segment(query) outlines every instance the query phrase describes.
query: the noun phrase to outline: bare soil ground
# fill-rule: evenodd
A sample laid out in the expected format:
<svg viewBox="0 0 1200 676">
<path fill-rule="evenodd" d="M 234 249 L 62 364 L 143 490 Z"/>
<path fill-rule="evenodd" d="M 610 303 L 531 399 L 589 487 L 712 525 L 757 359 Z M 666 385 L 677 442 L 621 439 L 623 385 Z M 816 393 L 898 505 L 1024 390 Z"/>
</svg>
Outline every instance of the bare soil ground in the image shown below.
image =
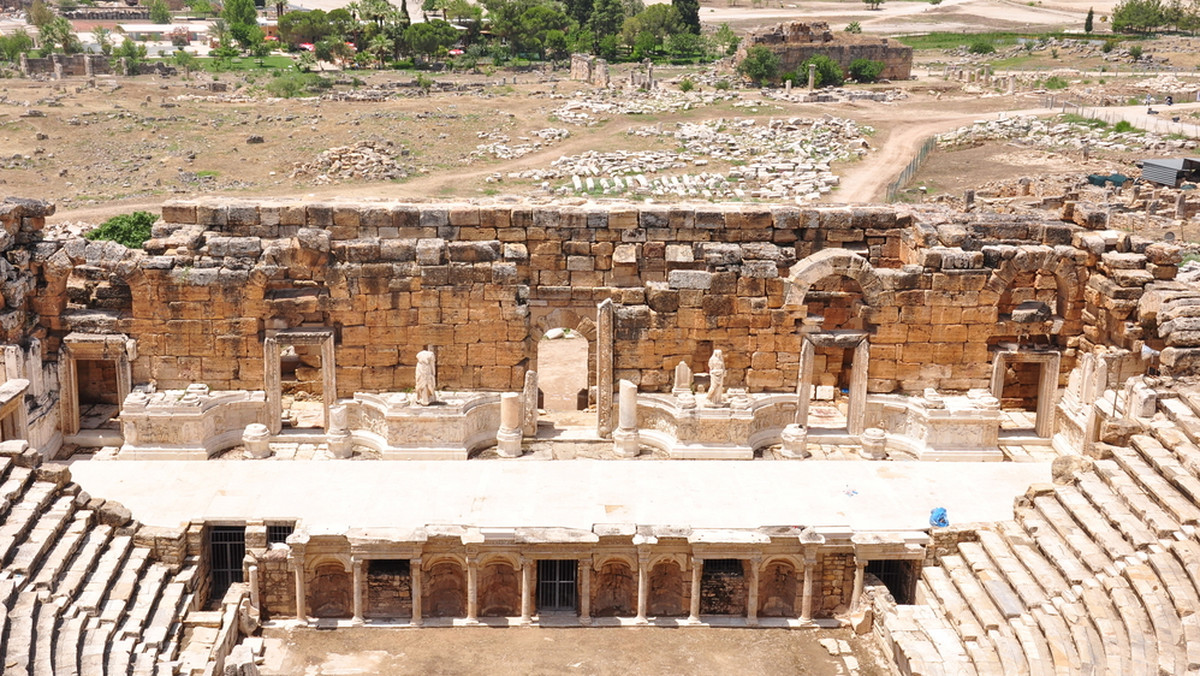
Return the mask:
<svg viewBox="0 0 1200 676">
<path fill-rule="evenodd" d="M 568 674 L 625 676 L 630 675 L 784 674 L 831 676 L 851 673 L 883 676 L 889 672 L 870 637 L 853 637 L 847 630 L 803 631 L 779 629 L 741 629 L 691 628 L 672 630 L 656 628 L 577 628 L 547 629 L 427 628 L 419 630 L 376 628 L 322 630 L 306 629 L 266 629 L 267 661 L 260 672 L 267 676 L 319 676 L 359 674 L 417 674 L 432 676 L 485 673 L 494 676 L 527 676 Z M 841 657 L 833 657 L 817 642 L 819 638 L 838 638 L 849 642 L 859 667 L 852 672 Z"/>
</svg>

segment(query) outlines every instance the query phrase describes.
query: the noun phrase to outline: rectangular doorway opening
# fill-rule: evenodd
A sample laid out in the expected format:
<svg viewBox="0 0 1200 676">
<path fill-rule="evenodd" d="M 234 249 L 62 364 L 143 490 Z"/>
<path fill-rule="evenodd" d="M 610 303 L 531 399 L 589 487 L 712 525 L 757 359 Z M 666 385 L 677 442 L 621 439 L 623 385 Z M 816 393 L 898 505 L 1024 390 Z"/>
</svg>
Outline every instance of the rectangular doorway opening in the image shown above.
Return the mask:
<svg viewBox="0 0 1200 676">
<path fill-rule="evenodd" d="M 243 562 L 246 552 L 244 526 L 215 526 L 210 529 L 210 604 L 218 604 L 233 583 L 243 582 Z"/>
<path fill-rule="evenodd" d="M 118 391 L 117 364 L 112 360 L 76 359 L 78 403 L 81 429 L 108 429 L 117 430 L 119 426 L 116 418 L 119 412 L 120 403 Z"/>
<path fill-rule="evenodd" d="M 1021 436 L 1048 439 L 1053 435 L 1055 410 L 1061 357 L 1058 351 L 1050 349 L 1024 349 L 1008 343 L 1000 343 L 994 347 L 991 395 L 1000 400 L 1002 414 L 1001 437 Z"/>
<path fill-rule="evenodd" d="M 849 396 L 854 350 L 836 346 L 821 346 L 814 349 L 813 362 L 814 368 L 811 401 L 809 411 L 809 427 L 827 431 L 846 431 L 848 423 Z"/>
<path fill-rule="evenodd" d="M 907 560 L 873 560 L 868 562 L 865 572 L 874 575 L 885 585 L 894 598 L 897 604 L 907 605 L 914 603 L 918 566 L 919 562 Z"/>
<path fill-rule="evenodd" d="M 298 344 L 285 346 L 280 353 L 281 397 L 285 427 L 295 429 L 323 429 L 326 424 L 323 391 L 321 345 Z"/>
<path fill-rule="evenodd" d="M 412 613 L 412 598 L 410 561 L 406 559 L 372 559 L 367 562 L 367 616 L 374 618 L 389 618 L 410 617 Z"/>
<path fill-rule="evenodd" d="M 537 565 L 538 580 L 537 585 L 537 607 L 539 612 L 574 612 L 577 608 L 577 581 L 578 561 L 571 559 L 562 560 L 538 560 Z"/>
<path fill-rule="evenodd" d="M 739 616 L 745 614 L 748 591 L 742 559 L 730 559 L 704 559 L 701 581 L 701 613 L 707 615 L 730 615 Z"/>
</svg>

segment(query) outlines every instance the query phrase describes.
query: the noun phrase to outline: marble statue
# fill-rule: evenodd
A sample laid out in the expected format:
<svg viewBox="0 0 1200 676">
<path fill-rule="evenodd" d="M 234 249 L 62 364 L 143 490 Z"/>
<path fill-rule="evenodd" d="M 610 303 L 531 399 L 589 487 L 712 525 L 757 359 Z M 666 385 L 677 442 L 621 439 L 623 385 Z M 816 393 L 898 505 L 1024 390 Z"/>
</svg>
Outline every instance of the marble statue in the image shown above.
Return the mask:
<svg viewBox="0 0 1200 676">
<path fill-rule="evenodd" d="M 709 406 L 723 406 L 725 370 L 725 365 L 721 349 L 715 349 L 708 362 L 708 366 L 710 382 L 707 394 L 707 401 Z"/>
<path fill-rule="evenodd" d="M 417 355 L 417 363 L 415 375 L 415 395 L 416 403 L 423 406 L 428 406 L 436 401 L 436 375 L 435 354 L 429 350 L 422 350 Z"/>
</svg>

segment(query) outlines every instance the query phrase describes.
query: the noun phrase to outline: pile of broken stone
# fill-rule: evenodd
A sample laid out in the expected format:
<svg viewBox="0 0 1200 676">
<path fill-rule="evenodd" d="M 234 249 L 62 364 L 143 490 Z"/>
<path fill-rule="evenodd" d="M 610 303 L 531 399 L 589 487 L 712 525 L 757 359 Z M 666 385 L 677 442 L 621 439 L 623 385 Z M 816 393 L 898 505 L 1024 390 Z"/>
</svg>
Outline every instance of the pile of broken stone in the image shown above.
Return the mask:
<svg viewBox="0 0 1200 676">
<path fill-rule="evenodd" d="M 312 162 L 295 164 L 289 178 L 312 178 L 314 183 L 323 184 L 352 179 L 363 180 L 392 180 L 404 178 L 408 175 L 408 171 L 396 162 L 389 144 L 382 144 L 369 141 L 360 141 L 354 145 L 331 148 L 319 154 Z"/>
<path fill-rule="evenodd" d="M 1032 116 L 1014 116 L 991 120 L 981 120 L 938 136 L 937 141 L 940 148 L 952 148 L 976 145 L 988 141 L 1009 141 L 1029 146 L 1064 149 L 1081 149 L 1086 145 L 1090 150 L 1137 151 L 1194 149 L 1198 145 L 1195 140 L 1171 138 L 1144 131 L 1115 132 L 1106 127 L 1100 128 L 1077 122 L 1065 122 L 1060 118 L 1042 119 Z"/>
</svg>

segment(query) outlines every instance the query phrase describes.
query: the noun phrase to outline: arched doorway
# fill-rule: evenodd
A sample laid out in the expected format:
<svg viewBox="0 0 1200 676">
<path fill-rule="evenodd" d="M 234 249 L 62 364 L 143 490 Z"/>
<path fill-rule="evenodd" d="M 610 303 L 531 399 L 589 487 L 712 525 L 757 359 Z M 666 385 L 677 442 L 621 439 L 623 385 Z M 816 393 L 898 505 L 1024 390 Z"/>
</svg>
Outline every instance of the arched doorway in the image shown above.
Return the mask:
<svg viewBox="0 0 1200 676">
<path fill-rule="evenodd" d="M 581 332 L 567 328 L 555 328 L 546 332 L 538 342 L 537 355 L 539 397 L 539 407 L 551 412 L 586 410 L 588 403 L 589 370 L 588 365 L 589 342 Z"/>
</svg>

